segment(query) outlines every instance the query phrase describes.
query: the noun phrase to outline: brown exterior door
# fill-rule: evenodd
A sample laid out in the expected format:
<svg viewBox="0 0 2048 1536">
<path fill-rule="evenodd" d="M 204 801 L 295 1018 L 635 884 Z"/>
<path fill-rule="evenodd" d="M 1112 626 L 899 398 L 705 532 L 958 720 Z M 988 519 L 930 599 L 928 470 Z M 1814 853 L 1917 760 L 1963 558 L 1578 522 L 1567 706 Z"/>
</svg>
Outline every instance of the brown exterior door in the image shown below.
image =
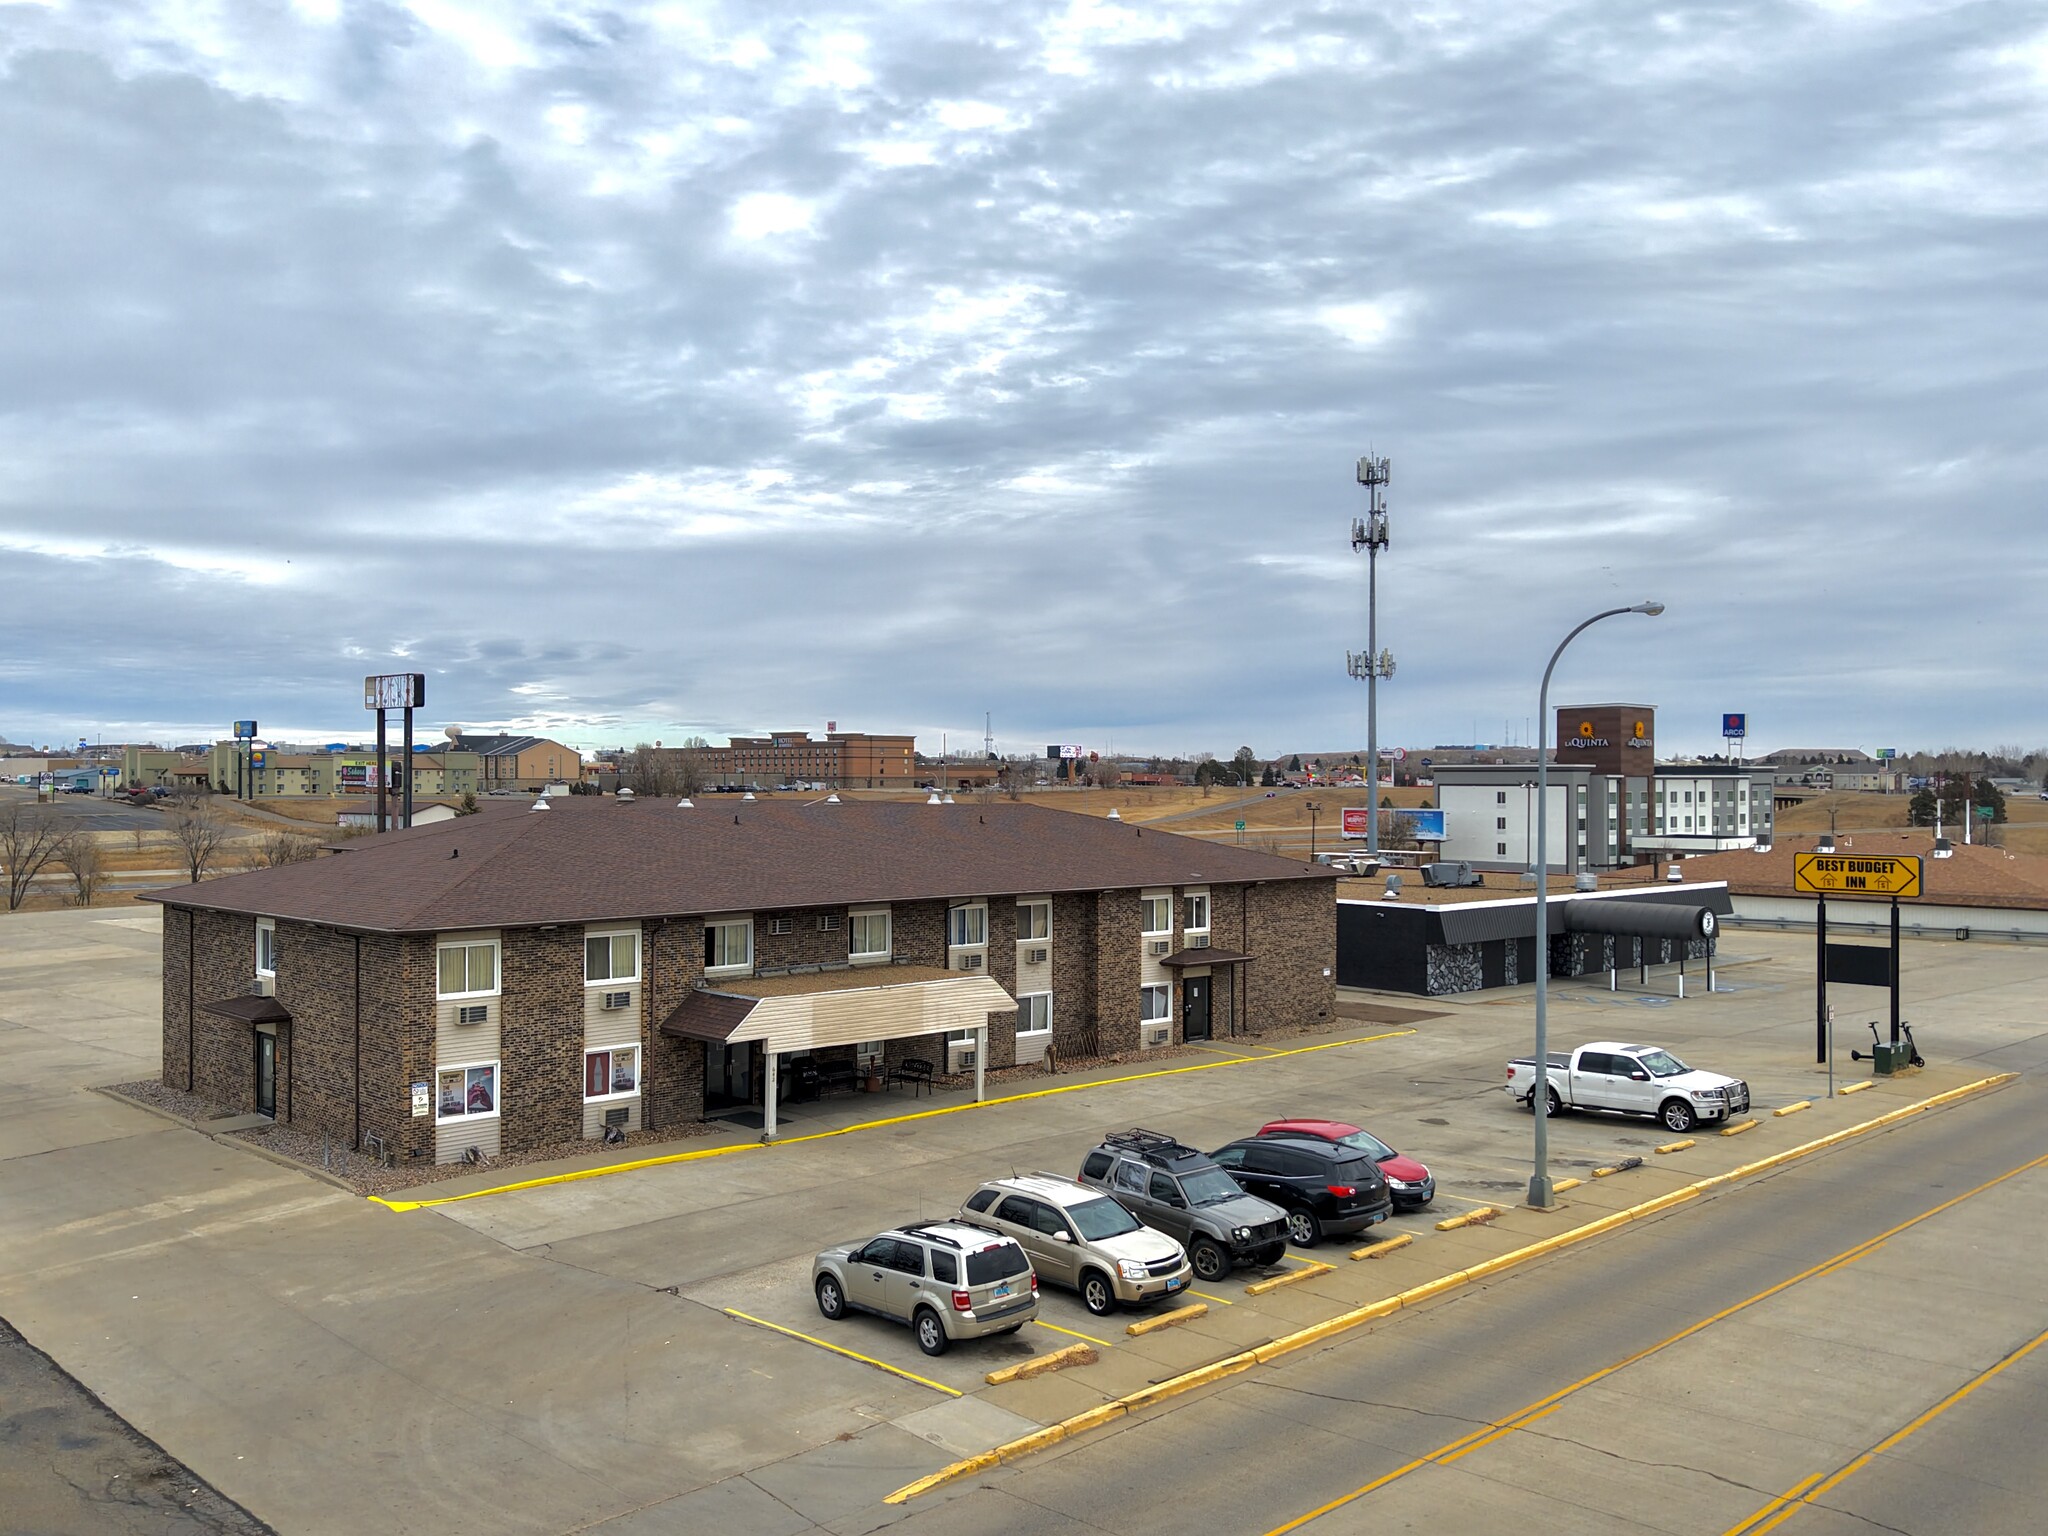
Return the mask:
<svg viewBox="0 0 2048 1536">
<path fill-rule="evenodd" d="M 1188 1041 L 1208 1040 L 1211 1036 L 1211 977 L 1188 977 L 1183 982 L 1183 1038 Z"/>
<path fill-rule="evenodd" d="M 255 1107 L 257 1112 L 274 1118 L 276 1112 L 277 1038 L 274 1034 L 258 1033 L 254 1036 L 256 1059 L 255 1084 Z"/>
</svg>

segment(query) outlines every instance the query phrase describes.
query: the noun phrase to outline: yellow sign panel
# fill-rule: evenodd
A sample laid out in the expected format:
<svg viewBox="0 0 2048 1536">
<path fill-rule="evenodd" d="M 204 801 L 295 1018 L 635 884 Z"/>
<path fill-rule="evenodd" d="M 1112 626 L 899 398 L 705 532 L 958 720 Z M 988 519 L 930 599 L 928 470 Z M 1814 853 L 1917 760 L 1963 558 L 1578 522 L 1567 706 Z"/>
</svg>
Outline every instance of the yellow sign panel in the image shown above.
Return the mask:
<svg viewBox="0 0 2048 1536">
<path fill-rule="evenodd" d="M 1915 898 L 1922 895 L 1922 860 L 1916 856 L 1801 853 L 1795 855 L 1794 883 L 1797 890 L 1818 895 L 1855 895 Z"/>
</svg>

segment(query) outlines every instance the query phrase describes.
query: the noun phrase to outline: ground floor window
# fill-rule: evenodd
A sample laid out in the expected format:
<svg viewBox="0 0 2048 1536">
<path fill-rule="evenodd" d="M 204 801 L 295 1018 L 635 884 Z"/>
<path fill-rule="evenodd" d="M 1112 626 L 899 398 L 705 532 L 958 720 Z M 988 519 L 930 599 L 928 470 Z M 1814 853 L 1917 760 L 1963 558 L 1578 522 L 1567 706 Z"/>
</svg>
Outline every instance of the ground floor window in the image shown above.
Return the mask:
<svg viewBox="0 0 2048 1536">
<path fill-rule="evenodd" d="M 879 1070 L 883 1060 L 885 1042 L 880 1040 L 859 1042 L 856 1046 L 856 1066 L 864 1073 L 870 1070 Z"/>
<path fill-rule="evenodd" d="M 639 1091 L 639 1061 L 640 1049 L 637 1045 L 590 1050 L 585 1052 L 585 1099 L 589 1100 L 633 1095 Z"/>
<path fill-rule="evenodd" d="M 1017 1033 L 1021 1035 L 1049 1033 L 1051 1029 L 1051 995 L 1047 993 L 1018 996 Z"/>
<path fill-rule="evenodd" d="M 437 1071 L 437 1121 L 444 1122 L 497 1114 L 499 1095 L 499 1064 L 494 1062 L 443 1067 Z"/>
<path fill-rule="evenodd" d="M 1170 1006 L 1169 987 L 1164 984 L 1144 986 L 1141 990 L 1141 1020 L 1148 1022 L 1162 1021 L 1170 1018 Z"/>
</svg>

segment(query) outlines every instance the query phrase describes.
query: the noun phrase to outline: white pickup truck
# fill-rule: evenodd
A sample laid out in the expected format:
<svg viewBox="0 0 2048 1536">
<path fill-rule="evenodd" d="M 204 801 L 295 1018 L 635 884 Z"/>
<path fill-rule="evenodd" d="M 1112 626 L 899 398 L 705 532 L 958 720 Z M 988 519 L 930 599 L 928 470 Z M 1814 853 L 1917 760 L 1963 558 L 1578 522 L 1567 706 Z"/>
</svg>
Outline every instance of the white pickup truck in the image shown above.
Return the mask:
<svg viewBox="0 0 2048 1536">
<path fill-rule="evenodd" d="M 1684 1134 L 1702 1122 L 1721 1121 L 1750 1109 L 1750 1093 L 1746 1082 L 1714 1073 L 1693 1070 L 1661 1047 L 1613 1042 L 1592 1042 L 1567 1053 L 1548 1053 L 1547 1113 L 1554 1115 L 1565 1109 L 1599 1110 L 1654 1116 L 1672 1133 Z M 1519 1103 L 1528 1104 L 1533 1098 L 1536 1072 L 1533 1058 L 1519 1058 L 1509 1063 L 1506 1092 Z"/>
</svg>

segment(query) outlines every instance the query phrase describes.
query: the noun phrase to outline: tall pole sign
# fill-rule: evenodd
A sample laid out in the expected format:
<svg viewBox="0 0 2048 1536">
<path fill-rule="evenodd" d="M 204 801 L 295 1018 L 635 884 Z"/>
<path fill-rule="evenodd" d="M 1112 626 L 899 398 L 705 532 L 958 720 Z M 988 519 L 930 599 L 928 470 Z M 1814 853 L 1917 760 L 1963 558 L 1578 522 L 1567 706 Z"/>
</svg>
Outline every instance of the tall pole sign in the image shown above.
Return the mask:
<svg viewBox="0 0 2048 1536">
<path fill-rule="evenodd" d="M 1722 717 L 1722 732 L 1726 754 L 1732 761 L 1740 762 L 1741 745 L 1746 737 L 1746 713 L 1724 713 Z"/>
<path fill-rule="evenodd" d="M 1829 982 L 1888 986 L 1890 994 L 1890 1059 L 1897 1060 L 1900 1044 L 1900 900 L 1921 898 L 1923 891 L 1923 863 L 1918 856 L 1840 854 L 1828 849 L 1794 855 L 1794 889 L 1817 897 L 1816 1062 L 1829 1060 L 1829 1007 L 1827 989 Z M 1889 952 L 1869 946 L 1829 944 L 1827 937 L 1827 896 L 1888 898 L 1891 903 Z"/>
<path fill-rule="evenodd" d="M 377 828 L 379 832 L 389 829 L 387 794 L 391 772 L 387 753 L 386 710 L 399 709 L 403 714 L 403 739 L 405 755 L 402 777 L 402 824 L 409 828 L 412 823 L 412 775 L 413 711 L 425 703 L 425 678 L 423 674 L 390 674 L 365 677 L 365 707 L 376 712 Z"/>
</svg>

